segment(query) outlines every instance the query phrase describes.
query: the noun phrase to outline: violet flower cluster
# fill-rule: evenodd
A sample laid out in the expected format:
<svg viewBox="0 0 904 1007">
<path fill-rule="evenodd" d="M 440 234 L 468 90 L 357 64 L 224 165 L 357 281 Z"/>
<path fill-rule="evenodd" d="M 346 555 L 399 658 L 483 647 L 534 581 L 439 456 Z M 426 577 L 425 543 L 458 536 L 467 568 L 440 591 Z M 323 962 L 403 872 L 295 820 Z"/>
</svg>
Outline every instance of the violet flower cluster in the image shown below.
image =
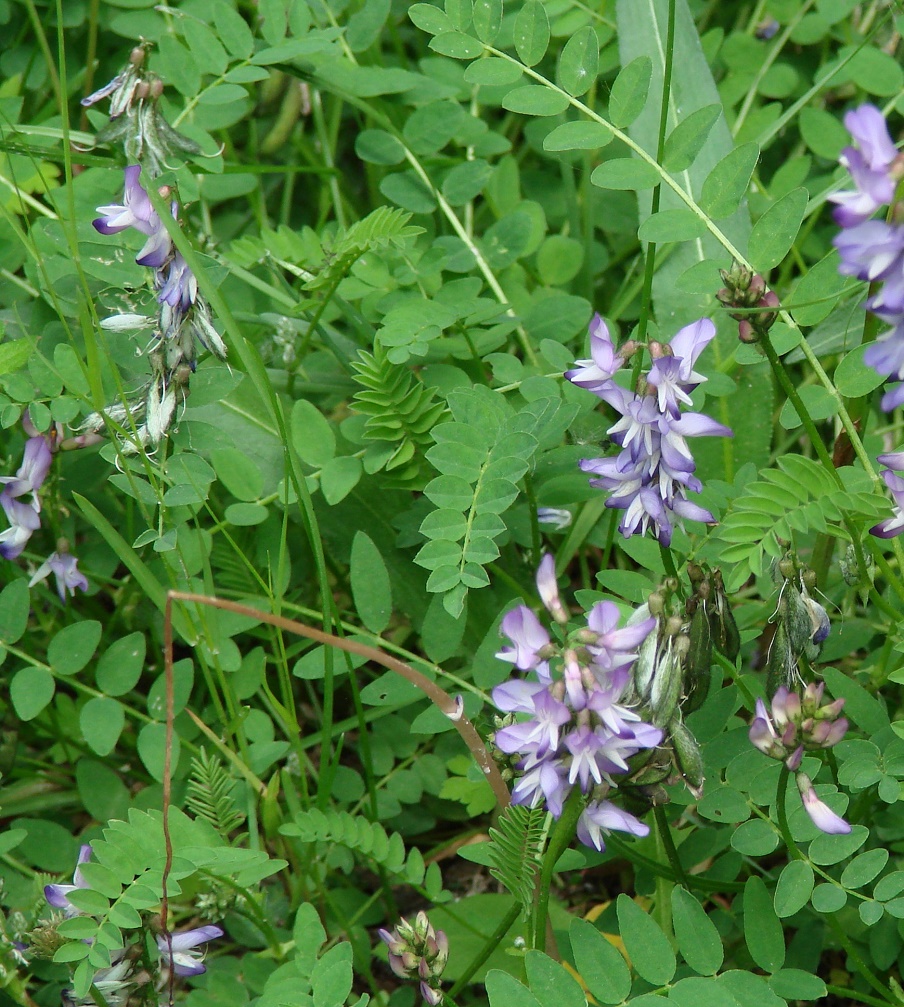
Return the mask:
<svg viewBox="0 0 904 1007">
<path fill-rule="evenodd" d="M 648 835 L 649 827 L 605 798 L 620 778 L 631 772 L 630 757 L 659 745 L 664 732 L 642 721 L 640 715 L 623 703 L 639 647 L 655 626 L 655 617 L 619 628 L 619 611 L 614 603 L 602 600 L 587 613 L 586 626 L 566 636 L 564 647 L 557 645 L 529 607 L 521 605 L 506 614 L 500 627 L 511 643 L 495 656 L 534 676 L 509 680 L 493 689 L 493 702 L 503 712 L 521 715 L 518 721 L 496 731 L 495 744 L 503 752 L 514 757 L 519 776 L 512 793 L 513 803 L 534 806 L 543 803 L 556 819 L 575 787 L 590 798 L 580 817 L 576 834 L 585 845 L 604 850 L 603 834 L 613 829 L 641 836 Z M 553 556 L 545 555 L 537 573 L 537 587 L 546 608 L 561 626 L 569 619 L 557 592 Z"/>
<path fill-rule="evenodd" d="M 163 982 L 169 969 L 179 976 L 197 976 L 207 971 L 203 961 L 203 945 L 209 941 L 223 936 L 224 932 L 219 926 L 208 924 L 185 931 L 157 935 L 156 942 L 159 956 L 160 978 Z M 95 974 L 93 984 L 101 993 L 109 1007 L 125 1002 L 136 978 L 133 972 L 134 962 L 126 958 L 124 950 L 113 953 L 111 967 L 99 969 Z M 71 884 L 50 883 L 44 887 L 44 897 L 49 906 L 61 911 L 65 920 L 80 915 L 81 911 L 69 900 L 72 893 L 90 887 L 82 872 L 82 866 L 90 860 L 92 853 L 91 845 L 84 844 L 80 848 Z M 76 1000 L 70 993 L 69 1002 L 85 1007 L 94 1004 L 93 999 Z"/>
<path fill-rule="evenodd" d="M 889 134 L 886 122 L 880 111 L 869 103 L 845 114 L 844 122 L 857 146 L 844 148 L 839 161 L 850 173 L 855 189 L 841 191 L 829 197 L 835 204 L 834 218 L 843 229 L 833 241 L 841 256 L 840 272 L 874 284 L 882 284 L 866 301 L 866 307 L 892 328 L 866 349 L 864 361 L 880 374 L 896 381 L 904 381 L 904 225 L 873 218 L 874 213 L 895 205 L 897 184 L 904 175 L 904 162 Z M 889 411 L 904 403 L 904 384 L 899 384 L 883 396 L 882 409 Z"/>
<path fill-rule="evenodd" d="M 0 477 L 0 505 L 10 526 L 0 533 L 0 557 L 11 560 L 16 558 L 23 552 L 31 537 L 41 526 L 40 516 L 42 505 L 39 493 L 49 473 L 54 449 L 58 446 L 57 430 L 48 437 L 36 433 L 26 441 L 22 463 L 14 476 Z M 59 595 L 64 603 L 70 593 L 73 597 L 76 590 L 88 590 L 88 580 L 78 569 L 76 558 L 67 551 L 65 541 L 61 541 L 58 549 L 36 570 L 29 583 L 30 587 L 54 574 Z"/>
<path fill-rule="evenodd" d="M 169 233 L 140 180 L 143 167 L 146 180 L 159 175 L 171 154 L 201 153 L 198 146 L 168 125 L 157 105 L 163 90 L 161 80 L 143 70 L 145 46 L 134 49 L 127 67 L 108 84 L 84 100 L 85 105 L 110 97 L 110 124 L 98 134 L 99 141 L 122 140 L 128 161 L 122 202 L 96 208 L 101 215 L 92 224 L 102 235 L 113 235 L 134 228 L 147 239 L 135 258 L 137 263 L 153 270 L 152 283 L 157 296 L 154 316 L 124 313 L 102 320 L 103 327 L 116 331 L 154 328 L 156 339 L 149 353 L 153 377 L 143 395 L 123 408 L 114 407 L 87 417 L 83 429 L 100 432 L 110 419 L 126 429 L 128 449 L 157 444 L 166 433 L 186 395 L 190 377 L 196 367 L 197 343 L 222 360 L 228 355 L 225 345 L 213 323 L 210 307 L 199 293 L 197 280 L 181 253 L 176 250 Z M 175 220 L 179 208 L 168 188 L 160 188 L 161 198 L 170 199 L 170 212 Z"/>
<path fill-rule="evenodd" d="M 749 737 L 752 744 L 769 757 L 783 762 L 788 769 L 796 774 L 798 787 L 805 810 L 814 823 L 821 831 L 831 834 L 848 834 L 851 830 L 851 826 L 818 798 L 810 778 L 799 769 L 805 751 L 829 748 L 841 741 L 848 728 L 848 721 L 840 715 L 845 702 L 843 698 L 823 705 L 824 683 L 811 683 L 806 686 L 802 696 L 784 686 L 778 687 L 768 710 L 762 699 L 756 700 L 756 715 L 749 728 Z"/>
<path fill-rule="evenodd" d="M 715 520 L 711 513 L 688 498 L 688 492 L 700 492 L 703 486 L 694 474 L 696 466 L 686 438 L 698 436 L 732 436 L 731 429 L 698 412 L 682 412 L 682 407 L 691 404 L 690 393 L 707 379 L 693 370 L 696 360 L 715 335 L 715 325 L 705 318 L 682 328 L 668 345 L 651 341 L 649 348 L 653 361 L 648 373 L 641 378 L 639 391 L 628 390 L 615 383 L 614 375 L 637 347 L 630 343 L 617 352 L 603 318 L 596 314 L 590 325 L 591 359 L 577 361 L 577 366 L 564 374 L 571 382 L 592 392 L 619 412 L 622 418 L 607 431 L 611 439 L 622 449 L 617 456 L 580 461 L 582 470 L 592 474 L 591 485 L 610 492 L 605 506 L 625 511 L 619 527 L 625 538 L 652 528 L 662 546 L 670 545 L 675 521 L 685 519 L 710 523 Z"/>
</svg>

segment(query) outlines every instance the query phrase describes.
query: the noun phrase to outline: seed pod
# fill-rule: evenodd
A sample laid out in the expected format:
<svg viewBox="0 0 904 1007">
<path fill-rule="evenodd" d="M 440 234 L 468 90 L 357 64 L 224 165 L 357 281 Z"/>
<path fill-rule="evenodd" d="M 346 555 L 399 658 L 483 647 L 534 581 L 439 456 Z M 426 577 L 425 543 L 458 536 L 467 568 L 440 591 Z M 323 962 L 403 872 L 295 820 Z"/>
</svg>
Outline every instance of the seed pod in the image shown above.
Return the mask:
<svg viewBox="0 0 904 1007">
<path fill-rule="evenodd" d="M 792 649 L 784 620 L 779 620 L 769 653 L 767 664 L 767 682 L 766 691 L 768 696 L 773 696 L 779 687 L 783 685 L 787 688 L 791 688 L 797 664 L 795 655 Z"/>
<path fill-rule="evenodd" d="M 650 686 L 650 696 L 649 703 L 652 713 L 651 721 L 654 726 L 662 728 L 672 720 L 678 705 L 683 683 L 683 670 L 681 658 L 677 652 L 679 641 L 687 641 L 687 637 L 678 637 L 669 640 L 665 645 L 664 653 L 657 655 L 656 666 Z"/>
<path fill-rule="evenodd" d="M 683 776 L 688 787 L 697 799 L 701 796 L 704 782 L 703 761 L 699 745 L 691 732 L 684 724 L 679 715 L 669 725 L 669 732 L 673 746 L 676 765 Z"/>
<path fill-rule="evenodd" d="M 711 675 L 713 641 L 709 620 L 703 606 L 699 605 L 694 613 L 690 623 L 689 636 L 690 644 L 684 667 L 683 688 L 685 698 L 682 704 L 682 710 L 689 713 L 694 711 L 703 703 L 709 690 Z"/>
<path fill-rule="evenodd" d="M 740 651 L 741 640 L 738 628 L 724 588 L 721 571 L 716 570 L 713 575 L 714 590 L 712 596 L 711 602 L 707 610 L 713 645 L 731 661 L 735 661 Z"/>
</svg>

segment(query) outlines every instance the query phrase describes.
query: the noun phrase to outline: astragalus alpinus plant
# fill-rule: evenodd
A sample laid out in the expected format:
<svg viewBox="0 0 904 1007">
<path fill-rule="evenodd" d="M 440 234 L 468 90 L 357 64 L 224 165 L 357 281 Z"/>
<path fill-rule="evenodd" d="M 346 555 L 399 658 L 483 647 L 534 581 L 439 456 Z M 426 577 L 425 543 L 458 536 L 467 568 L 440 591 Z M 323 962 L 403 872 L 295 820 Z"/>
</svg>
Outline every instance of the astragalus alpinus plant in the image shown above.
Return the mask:
<svg viewBox="0 0 904 1007">
<path fill-rule="evenodd" d="M 0 661 L 8 684 L 0 708 L 0 1003 L 77 1007 L 366 1007 L 583 1007 L 588 1004 L 753 1007 L 807 1002 L 901 1004 L 904 916 L 904 663 L 904 182 L 901 0 L 766 0 L 732 5 L 690 0 L 453 0 L 412 4 L 389 0 L 122 0 L 84 4 L 0 3 L 0 325 Z"/>
</svg>

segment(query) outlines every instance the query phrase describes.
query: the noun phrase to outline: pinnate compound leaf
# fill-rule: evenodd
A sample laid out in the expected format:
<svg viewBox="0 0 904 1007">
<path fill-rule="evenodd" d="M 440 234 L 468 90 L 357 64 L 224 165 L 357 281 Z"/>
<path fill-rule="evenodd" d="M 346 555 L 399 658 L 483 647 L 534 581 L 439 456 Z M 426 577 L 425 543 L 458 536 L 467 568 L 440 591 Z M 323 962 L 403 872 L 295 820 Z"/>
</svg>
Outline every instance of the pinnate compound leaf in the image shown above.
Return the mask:
<svg viewBox="0 0 904 1007">
<path fill-rule="evenodd" d="M 677 964 L 674 953 L 667 937 L 655 920 L 627 895 L 621 893 L 617 900 L 617 912 L 619 924 L 619 931 L 629 958 L 639 975 L 655 986 L 663 985 L 669 982 L 674 975 Z"/>
<path fill-rule="evenodd" d="M 599 69 L 599 42 L 593 27 L 585 26 L 577 31 L 566 43 L 560 56 L 557 75 L 559 85 L 571 95 L 577 97 L 587 92 L 595 82 Z"/>
<path fill-rule="evenodd" d="M 527 0 L 516 16 L 513 33 L 515 49 L 520 59 L 526 66 L 531 67 L 539 63 L 545 54 L 550 41 L 550 30 L 548 16 L 544 4 L 538 0 Z"/>
<path fill-rule="evenodd" d="M 635 121 L 642 111 L 647 101 L 652 73 L 652 62 L 648 56 L 638 56 L 623 67 L 613 83 L 609 103 L 609 118 L 616 127 L 625 128 Z"/>
<path fill-rule="evenodd" d="M 631 987 L 631 974 L 620 952 L 590 922 L 577 918 L 571 922 L 569 934 L 577 972 L 591 994 L 601 1004 L 619 1004 L 628 997 Z"/>
</svg>

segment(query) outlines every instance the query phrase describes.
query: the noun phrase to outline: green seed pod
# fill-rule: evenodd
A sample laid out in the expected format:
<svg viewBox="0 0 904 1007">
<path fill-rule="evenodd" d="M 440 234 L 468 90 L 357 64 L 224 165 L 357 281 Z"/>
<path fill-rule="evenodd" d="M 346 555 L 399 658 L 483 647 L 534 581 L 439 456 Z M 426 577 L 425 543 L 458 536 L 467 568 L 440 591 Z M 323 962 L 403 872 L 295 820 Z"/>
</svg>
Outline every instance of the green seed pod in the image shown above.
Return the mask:
<svg viewBox="0 0 904 1007">
<path fill-rule="evenodd" d="M 699 745 L 691 732 L 684 724 L 680 717 L 675 717 L 668 727 L 673 746 L 676 765 L 683 776 L 688 787 L 695 796 L 699 798 L 702 794 L 702 789 L 704 781 L 703 760 Z"/>
<path fill-rule="evenodd" d="M 721 572 L 717 570 L 713 574 L 714 589 L 708 613 L 713 645 L 731 661 L 735 661 L 740 651 L 741 640 L 738 628 L 724 588 Z"/>
<path fill-rule="evenodd" d="M 766 691 L 768 696 L 773 696 L 780 685 L 792 688 L 797 664 L 796 658 L 791 646 L 784 620 L 779 620 L 769 653 L 767 664 L 767 684 Z"/>
<path fill-rule="evenodd" d="M 697 607 L 691 620 L 689 632 L 690 644 L 684 667 L 683 691 L 685 698 L 682 704 L 682 710 L 689 713 L 700 707 L 707 696 L 710 684 L 711 674 L 713 642 L 709 620 L 703 606 Z"/>
<path fill-rule="evenodd" d="M 657 727 L 663 727 L 671 721 L 677 708 L 683 685 L 683 663 L 678 652 L 678 641 L 686 641 L 687 637 L 677 637 L 669 640 L 665 645 L 665 652 L 657 655 L 656 667 L 650 686 L 650 705 L 652 713 L 651 723 Z"/>
</svg>

